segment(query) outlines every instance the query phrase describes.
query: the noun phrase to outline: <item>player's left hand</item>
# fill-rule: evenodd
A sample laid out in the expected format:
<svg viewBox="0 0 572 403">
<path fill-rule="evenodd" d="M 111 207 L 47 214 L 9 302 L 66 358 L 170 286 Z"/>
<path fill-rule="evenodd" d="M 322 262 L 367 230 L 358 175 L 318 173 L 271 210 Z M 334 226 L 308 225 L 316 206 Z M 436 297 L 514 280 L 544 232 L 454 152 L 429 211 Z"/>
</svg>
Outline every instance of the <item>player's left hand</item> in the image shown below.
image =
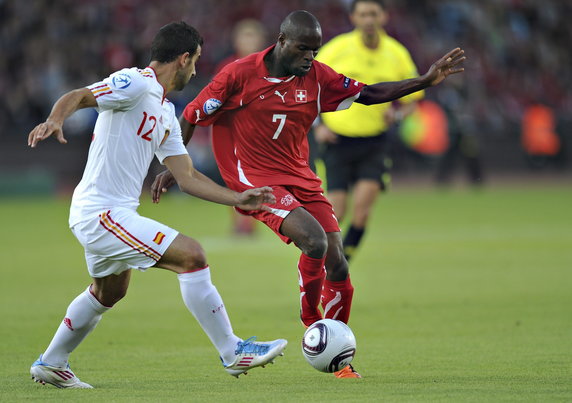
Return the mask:
<svg viewBox="0 0 572 403">
<path fill-rule="evenodd" d="M 28 139 L 28 146 L 35 148 L 38 142 L 42 141 L 51 136 L 55 136 L 58 141 L 62 144 L 66 144 L 68 142 L 64 137 L 62 128 L 62 124 L 51 120 L 47 120 L 47 121 L 36 126 L 30 133 Z"/>
<path fill-rule="evenodd" d="M 176 182 L 173 175 L 169 170 L 165 170 L 156 176 L 154 181 L 151 186 L 151 191 L 152 199 L 153 203 L 159 203 L 161 194 L 167 192 L 169 187 L 175 184 Z"/>
<path fill-rule="evenodd" d="M 249 189 L 239 194 L 239 203 L 236 207 L 246 211 L 255 210 L 261 210 L 270 212 L 272 210 L 265 204 L 273 204 L 277 201 L 273 193 L 273 189 L 270 187 L 262 187 L 260 188 Z"/>
<path fill-rule="evenodd" d="M 448 75 L 459 73 L 464 71 L 464 67 L 458 67 L 459 63 L 463 62 L 466 58 L 464 55 L 464 51 L 460 48 L 455 48 L 442 57 L 432 65 L 425 75 L 425 77 L 429 82 L 431 86 L 437 85 L 445 79 Z"/>
<path fill-rule="evenodd" d="M 388 128 L 389 127 L 396 123 L 400 122 L 402 118 L 402 114 L 401 113 L 398 109 L 392 106 L 390 107 L 384 111 L 383 115 L 383 119 Z"/>
</svg>

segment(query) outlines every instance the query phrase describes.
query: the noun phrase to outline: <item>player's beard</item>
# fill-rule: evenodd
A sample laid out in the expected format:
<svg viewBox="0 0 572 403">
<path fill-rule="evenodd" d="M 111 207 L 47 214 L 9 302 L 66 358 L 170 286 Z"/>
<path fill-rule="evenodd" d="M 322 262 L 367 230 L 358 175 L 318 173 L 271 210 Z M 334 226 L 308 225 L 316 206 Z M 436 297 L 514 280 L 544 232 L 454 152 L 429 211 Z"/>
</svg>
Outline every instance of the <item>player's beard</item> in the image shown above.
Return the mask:
<svg viewBox="0 0 572 403">
<path fill-rule="evenodd" d="M 290 74 L 298 77 L 302 77 L 308 74 L 312 67 L 312 62 L 308 63 L 300 60 L 301 59 L 293 59 L 289 64 L 289 66 Z M 310 69 L 306 69 L 302 67 L 307 65 L 308 64 L 310 65 Z"/>
<path fill-rule="evenodd" d="M 293 69 L 293 70 L 292 74 L 298 77 L 302 77 L 308 74 L 311 69 L 311 66 L 309 71 L 300 67 L 299 68 Z"/>
<path fill-rule="evenodd" d="M 181 91 L 186 85 L 189 81 L 191 77 L 189 74 L 188 78 L 184 71 L 177 71 L 177 72 L 174 79 L 174 90 L 177 91 Z"/>
</svg>

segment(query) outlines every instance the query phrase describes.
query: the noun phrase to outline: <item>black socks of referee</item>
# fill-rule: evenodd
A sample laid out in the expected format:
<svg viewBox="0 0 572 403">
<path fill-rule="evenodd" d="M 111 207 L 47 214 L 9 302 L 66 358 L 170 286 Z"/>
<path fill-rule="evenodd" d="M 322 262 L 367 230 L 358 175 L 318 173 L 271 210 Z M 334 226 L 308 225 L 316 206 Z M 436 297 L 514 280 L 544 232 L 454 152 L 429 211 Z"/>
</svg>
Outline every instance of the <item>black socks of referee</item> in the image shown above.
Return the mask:
<svg viewBox="0 0 572 403">
<path fill-rule="evenodd" d="M 358 246 L 365 231 L 365 228 L 360 229 L 351 225 L 347 232 L 343 242 L 344 250 L 344 254 L 347 261 L 349 262 L 357 247 Z"/>
</svg>

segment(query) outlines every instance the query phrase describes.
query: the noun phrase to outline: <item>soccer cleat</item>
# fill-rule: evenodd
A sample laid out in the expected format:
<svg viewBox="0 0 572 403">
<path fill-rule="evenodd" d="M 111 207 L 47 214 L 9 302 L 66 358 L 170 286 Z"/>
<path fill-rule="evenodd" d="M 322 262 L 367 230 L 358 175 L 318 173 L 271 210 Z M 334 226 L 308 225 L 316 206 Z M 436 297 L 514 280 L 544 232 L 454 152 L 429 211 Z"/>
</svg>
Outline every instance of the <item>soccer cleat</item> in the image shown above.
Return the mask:
<svg viewBox="0 0 572 403">
<path fill-rule="evenodd" d="M 71 370 L 68 364 L 65 368 L 50 366 L 42 361 L 42 356 L 40 355 L 39 359 L 34 362 L 30 369 L 30 373 L 34 381 L 44 385 L 47 383 L 59 388 L 83 388 L 88 389 L 93 388 L 92 386 L 79 380 Z"/>
<path fill-rule="evenodd" d="M 287 340 L 283 339 L 279 339 L 268 342 L 255 342 L 256 337 L 251 337 L 246 340 L 237 343 L 237 347 L 235 351 L 236 358 L 233 362 L 224 366 L 227 373 L 238 378 L 239 375 L 244 373 L 246 375 L 248 370 L 260 366 L 264 366 L 269 363 L 274 363 L 274 359 L 278 356 L 284 355 L 283 351 L 287 344 Z"/>
<path fill-rule="evenodd" d="M 345 367 L 341 370 L 333 373 L 338 378 L 361 378 L 360 374 L 354 370 L 353 366 L 350 364 Z"/>
<path fill-rule="evenodd" d="M 309 314 L 302 309 L 300 309 L 300 320 L 302 325 L 306 328 L 307 328 L 317 321 L 323 319 L 321 314 L 319 310 L 315 309 L 317 310 L 312 314 Z"/>
</svg>

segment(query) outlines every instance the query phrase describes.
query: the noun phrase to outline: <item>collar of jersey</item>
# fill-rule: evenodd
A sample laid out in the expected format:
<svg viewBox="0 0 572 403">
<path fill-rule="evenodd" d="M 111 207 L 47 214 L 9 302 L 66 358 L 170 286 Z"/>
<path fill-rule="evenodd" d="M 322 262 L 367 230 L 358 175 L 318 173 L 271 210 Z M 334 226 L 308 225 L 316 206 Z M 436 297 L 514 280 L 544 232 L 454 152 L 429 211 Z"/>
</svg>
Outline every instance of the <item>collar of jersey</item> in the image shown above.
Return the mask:
<svg viewBox="0 0 572 403">
<path fill-rule="evenodd" d="M 162 91 L 162 104 L 165 100 L 166 96 L 166 91 L 162 84 L 158 81 L 157 76 L 157 74 L 154 68 L 150 66 L 148 66 L 143 70 L 146 70 L 152 72 L 153 75 L 156 83 L 161 87 Z"/>
<path fill-rule="evenodd" d="M 278 78 L 273 77 L 269 77 L 269 72 L 264 62 L 264 58 L 269 52 L 273 50 L 276 45 L 273 45 L 268 48 L 262 51 L 257 55 L 256 62 L 256 66 L 258 75 L 269 82 L 274 83 L 288 82 L 294 79 L 296 77 L 293 75 L 288 77 Z"/>
</svg>

